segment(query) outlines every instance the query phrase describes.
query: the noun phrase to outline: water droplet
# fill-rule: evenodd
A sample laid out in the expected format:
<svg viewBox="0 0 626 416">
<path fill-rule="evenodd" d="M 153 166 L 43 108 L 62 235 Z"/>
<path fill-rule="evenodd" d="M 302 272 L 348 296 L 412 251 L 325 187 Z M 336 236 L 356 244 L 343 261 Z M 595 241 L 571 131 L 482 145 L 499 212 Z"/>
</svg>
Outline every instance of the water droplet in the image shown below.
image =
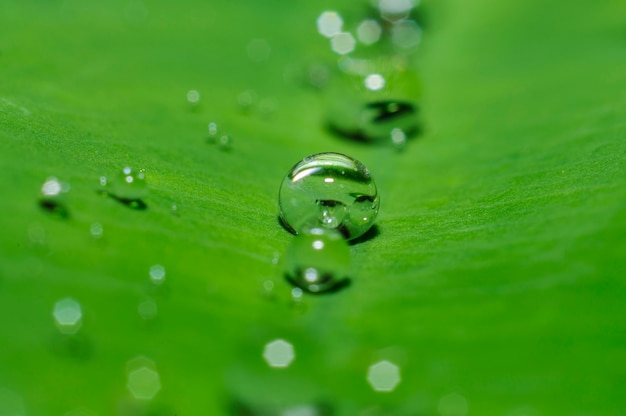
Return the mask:
<svg viewBox="0 0 626 416">
<path fill-rule="evenodd" d="M 282 339 L 277 339 L 265 345 L 263 353 L 263 357 L 268 364 L 270 366 L 274 368 L 285 368 L 289 366 L 295 358 L 295 352 L 292 344 Z"/>
<path fill-rule="evenodd" d="M 100 223 L 96 222 L 90 225 L 90 232 L 91 236 L 95 239 L 100 239 L 103 235 L 103 227 Z"/>
<path fill-rule="evenodd" d="M 60 333 L 67 335 L 72 335 L 77 333 L 80 329 L 82 325 L 82 311 L 80 303 L 71 298 L 65 298 L 55 303 L 53 311 L 53 317 L 54 317 L 56 325 Z"/>
<path fill-rule="evenodd" d="M 224 135 L 220 135 L 216 142 L 220 150 L 227 151 L 232 149 L 232 145 L 233 141 L 230 135 L 226 134 L 222 134 Z"/>
<path fill-rule="evenodd" d="M 333 113 L 329 121 L 329 128 L 335 133 L 343 137 L 362 142 L 388 142 L 390 138 L 395 145 L 401 139 L 398 130 L 403 132 L 405 139 L 415 135 L 419 132 L 419 121 L 417 115 L 417 107 L 409 102 L 393 100 L 370 101 L 358 109 L 343 113 L 346 117 L 341 117 L 341 113 Z"/>
<path fill-rule="evenodd" d="M 366 77 L 364 81 L 365 87 L 369 90 L 373 91 L 377 91 L 383 88 L 384 88 L 386 81 L 384 77 L 380 74 L 374 73 L 375 74 L 370 74 Z"/>
<path fill-rule="evenodd" d="M 244 111 L 249 111 L 256 102 L 257 98 L 257 94 L 252 90 L 246 90 L 239 94 L 237 98 L 237 102 L 240 108 Z"/>
<path fill-rule="evenodd" d="M 394 25 L 391 29 L 392 41 L 394 45 L 402 49 L 410 49 L 419 45 L 422 37 L 422 30 L 414 20 L 404 20 Z"/>
<path fill-rule="evenodd" d="M 46 179 L 41 188 L 41 194 L 42 196 L 39 201 L 39 206 L 44 210 L 61 218 L 69 218 L 69 213 L 65 203 L 66 198 L 65 195 L 70 190 L 70 186 L 67 182 L 63 182 L 54 177 L 50 177 Z"/>
<path fill-rule="evenodd" d="M 156 365 L 153 361 L 145 357 L 141 356 L 127 362 L 127 388 L 134 397 L 139 400 L 152 400 L 161 389 L 161 383 L 159 373 L 157 372 Z"/>
<path fill-rule="evenodd" d="M 403 150 L 406 144 L 407 138 L 406 134 L 402 129 L 398 128 L 393 128 L 390 134 L 391 141 L 394 146 L 399 150 Z"/>
<path fill-rule="evenodd" d="M 400 370 L 398 366 L 388 361 L 384 360 L 370 366 L 368 369 L 367 380 L 373 389 L 378 392 L 390 392 L 394 390 L 401 381 Z"/>
<path fill-rule="evenodd" d="M 413 2 L 410 0 L 379 0 L 378 6 L 382 18 L 391 22 L 396 22 L 407 18 L 410 14 L 411 10 L 414 6 Z M 417 4 L 418 0 L 416 0 Z"/>
<path fill-rule="evenodd" d="M 138 304 L 137 310 L 142 319 L 147 320 L 152 319 L 156 317 L 158 313 L 158 309 L 157 305 L 155 301 L 151 299 L 147 299 Z"/>
<path fill-rule="evenodd" d="M 376 20 L 372 19 L 367 19 L 360 23 L 357 29 L 357 37 L 362 43 L 366 45 L 370 45 L 378 42 L 381 36 L 382 32 L 382 28 L 380 24 Z"/>
<path fill-rule="evenodd" d="M 331 38 L 331 49 L 336 53 L 340 55 L 345 55 L 350 53 L 354 50 L 356 45 L 356 41 L 351 33 L 346 32 L 342 32 L 335 35 Z"/>
<path fill-rule="evenodd" d="M 166 273 L 165 269 L 162 265 L 156 264 L 152 266 L 151 265 L 149 272 L 151 282 L 156 285 L 160 285 L 164 283 L 166 275 Z"/>
<path fill-rule="evenodd" d="M 215 137 L 218 133 L 218 127 L 217 123 L 213 122 L 209 122 L 211 123 L 208 123 L 208 131 L 209 137 Z"/>
<path fill-rule="evenodd" d="M 294 288 L 291 291 L 292 300 L 297 303 L 301 302 L 303 295 L 303 290 L 298 287 Z"/>
<path fill-rule="evenodd" d="M 334 291 L 344 287 L 349 283 L 350 254 L 347 242 L 339 232 L 333 229 L 319 228 L 314 228 L 307 232 L 297 235 L 292 241 L 286 254 L 285 267 L 285 278 L 297 287 L 311 293 L 320 293 Z"/>
<path fill-rule="evenodd" d="M 337 153 L 321 153 L 304 158 L 290 170 L 281 184 L 279 195 L 280 218 L 285 226 L 297 234 L 318 227 L 337 229 L 348 239 L 354 239 L 368 231 L 373 224 L 378 212 L 379 200 L 376 185 L 367 168 L 360 162 L 348 156 Z"/>
<path fill-rule="evenodd" d="M 200 93 L 196 90 L 189 90 L 187 93 L 187 100 L 190 104 L 195 105 L 197 105 L 199 103 L 200 99 Z"/>
<path fill-rule="evenodd" d="M 322 35 L 326 37 L 331 38 L 337 34 L 340 33 L 343 25 L 343 20 L 337 12 L 333 11 L 324 11 L 318 18 L 316 22 L 317 24 L 318 32 Z"/>
<path fill-rule="evenodd" d="M 109 196 L 121 203 L 130 207 L 130 208 L 142 210 L 148 208 L 142 199 L 148 194 L 148 188 L 146 183 L 144 170 L 135 170 L 129 167 L 124 167 L 117 175 L 114 180 L 109 181 L 104 179 L 105 187 L 101 192 L 105 195 Z M 103 182 L 101 176 L 101 183 Z"/>
</svg>

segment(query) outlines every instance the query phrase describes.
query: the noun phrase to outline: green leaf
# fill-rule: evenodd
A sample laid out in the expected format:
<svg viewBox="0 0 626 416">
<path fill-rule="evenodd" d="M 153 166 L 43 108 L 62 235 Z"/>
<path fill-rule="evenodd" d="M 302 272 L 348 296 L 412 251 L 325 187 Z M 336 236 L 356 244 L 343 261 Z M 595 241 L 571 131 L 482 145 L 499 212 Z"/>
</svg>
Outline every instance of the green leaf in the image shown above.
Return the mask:
<svg viewBox="0 0 626 416">
<path fill-rule="evenodd" d="M 351 31 L 368 9 L 367 2 L 210 2 L 28 1 L 3 3 L 0 20 L 0 188 L 2 195 L 0 249 L 0 413 L 37 415 L 186 415 L 295 414 L 298 406 L 320 404 L 339 415 L 482 414 L 486 415 L 617 414 L 626 412 L 626 323 L 624 317 L 626 237 L 626 63 L 623 1 L 603 0 L 590 4 L 562 0 L 514 2 L 448 0 L 423 4 L 428 18 L 422 46 L 412 66 L 421 75 L 423 135 L 409 142 L 405 151 L 337 139 L 323 127 L 330 103 L 343 97 L 299 83 L 310 64 L 334 65 L 336 57 L 315 30 L 315 20 L 326 8 L 339 10 Z M 277 261 L 293 238 L 277 220 L 277 188 L 289 168 L 304 156 L 322 151 L 339 151 L 359 159 L 372 171 L 382 198 L 375 236 L 352 246 L 353 278 L 350 287 L 327 296 L 306 296 L 295 304 Z M 145 169 L 149 189 L 145 210 L 134 210 L 98 193 L 100 176 L 112 176 L 124 166 Z M 76 335 L 61 335 L 52 316 L 56 301 L 69 297 L 81 303 L 82 325 Z M 63 202 L 68 218 L 40 208 L 40 185 L 52 175 L 72 186 Z M 375 392 L 366 380 L 369 366 L 385 359 L 400 367 L 401 381 L 391 393 Z M 279 338 L 291 343 L 296 359 L 285 369 L 270 368 L 263 358 L 264 345 Z M 206 141 L 208 122 L 215 122 L 234 139 L 228 152 Z M 254 39 L 264 39 L 271 48 L 267 61 L 251 62 L 246 49 Z M 161 388 L 152 400 L 134 399 L 126 383 L 146 389 Z M 148 270 L 156 263 L 166 268 L 165 283 L 151 286 Z M 257 100 L 247 109 L 236 103 L 242 92 Z M 154 319 L 141 319 L 139 305 L 158 312 Z M 186 102 L 190 89 L 201 93 L 198 106 Z M 102 225 L 101 239 L 89 234 L 94 223 Z M 138 362 L 144 370 L 129 377 Z"/>
</svg>

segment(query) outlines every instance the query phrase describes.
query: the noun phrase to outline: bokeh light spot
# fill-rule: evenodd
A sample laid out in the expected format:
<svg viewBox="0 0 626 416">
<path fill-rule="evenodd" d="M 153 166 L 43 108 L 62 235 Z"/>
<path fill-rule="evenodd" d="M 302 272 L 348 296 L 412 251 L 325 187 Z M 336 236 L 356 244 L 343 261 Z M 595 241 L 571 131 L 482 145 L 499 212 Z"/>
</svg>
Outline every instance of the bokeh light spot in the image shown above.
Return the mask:
<svg viewBox="0 0 626 416">
<path fill-rule="evenodd" d="M 265 345 L 263 355 L 263 357 L 269 366 L 276 368 L 286 368 L 291 364 L 295 357 L 295 352 L 292 344 L 282 339 L 277 339 Z"/>
<path fill-rule="evenodd" d="M 368 370 L 367 380 L 374 390 L 380 392 L 390 392 L 394 390 L 401 380 L 400 371 L 398 366 L 388 361 L 384 360 L 370 366 Z"/>
</svg>

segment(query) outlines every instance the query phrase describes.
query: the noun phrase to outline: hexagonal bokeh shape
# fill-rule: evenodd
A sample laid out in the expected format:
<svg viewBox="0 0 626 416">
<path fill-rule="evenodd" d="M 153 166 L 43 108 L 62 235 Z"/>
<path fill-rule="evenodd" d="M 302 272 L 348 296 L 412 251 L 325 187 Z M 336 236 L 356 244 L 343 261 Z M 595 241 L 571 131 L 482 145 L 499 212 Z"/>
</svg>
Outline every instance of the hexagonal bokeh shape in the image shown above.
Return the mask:
<svg viewBox="0 0 626 416">
<path fill-rule="evenodd" d="M 318 18 L 316 22 L 317 24 L 318 32 L 322 35 L 329 38 L 337 34 L 341 31 L 343 24 L 343 20 L 337 12 L 333 11 L 324 11 Z"/>
<path fill-rule="evenodd" d="M 127 383 L 127 388 L 136 399 L 143 400 L 152 400 L 161 389 L 161 384 L 159 375 L 157 371 L 147 366 L 142 366 L 129 372 Z"/>
<path fill-rule="evenodd" d="M 292 344 L 282 339 L 277 339 L 265 345 L 263 355 L 263 357 L 269 366 L 276 368 L 287 368 L 295 358 L 295 352 Z"/>
<path fill-rule="evenodd" d="M 394 390 L 401 381 L 400 370 L 398 366 L 388 361 L 384 360 L 370 366 L 368 370 L 367 380 L 374 390 L 380 392 L 390 392 Z"/>
<path fill-rule="evenodd" d="M 352 34 L 347 32 L 342 32 L 335 35 L 331 38 L 331 49 L 338 54 L 343 55 L 350 53 L 354 50 L 356 45 L 356 41 Z"/>
<path fill-rule="evenodd" d="M 55 303 L 53 311 L 53 316 L 57 327 L 61 333 L 71 335 L 77 333 L 82 325 L 82 311 L 80 303 L 71 298 L 64 298 Z"/>
</svg>

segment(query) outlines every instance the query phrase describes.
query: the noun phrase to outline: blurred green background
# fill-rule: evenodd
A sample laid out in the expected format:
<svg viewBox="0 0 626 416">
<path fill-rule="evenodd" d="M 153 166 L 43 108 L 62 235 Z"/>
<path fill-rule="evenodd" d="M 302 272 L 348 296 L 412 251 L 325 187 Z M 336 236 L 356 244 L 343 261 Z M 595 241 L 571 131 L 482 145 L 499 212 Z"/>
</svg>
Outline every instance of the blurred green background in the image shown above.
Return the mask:
<svg viewBox="0 0 626 416">
<path fill-rule="evenodd" d="M 315 19 L 325 10 L 339 10 L 349 31 L 372 12 L 368 2 L 196 1 L 1 0 L 0 5 L 0 253 L 0 415 L 8 415 L 443 415 L 626 415 L 626 320 L 624 307 L 626 258 L 626 5 L 623 0 L 571 1 L 432 0 L 421 6 L 427 16 L 422 44 L 409 63 L 421 78 L 423 93 L 419 105 L 425 131 L 401 152 L 384 145 L 369 146 L 335 138 L 323 127 L 329 103 L 348 97 L 302 83 L 311 65 L 323 65 L 335 75 L 337 58 L 316 30 Z M 340 151 L 368 165 L 382 193 L 377 236 L 352 246 L 353 280 L 351 287 L 329 296 L 305 296 L 295 303 L 280 271 L 281 256 L 292 237 L 277 222 L 277 190 L 286 171 L 302 157 L 321 151 Z M 150 189 L 143 212 L 97 194 L 99 176 L 113 174 L 125 166 L 145 169 Z M 152 400 L 135 399 L 128 388 L 128 362 L 143 355 L 162 386 Z M 40 186 L 51 175 L 69 183 L 67 220 L 39 208 Z M 73 336 L 59 334 L 52 315 L 55 302 L 70 296 L 82 306 L 82 328 Z M 375 392 L 366 379 L 368 367 L 384 359 L 400 367 L 401 381 L 392 392 Z M 270 368 L 262 356 L 266 343 L 281 338 L 293 345 L 296 359 L 285 369 Z M 207 123 L 216 122 L 234 139 L 229 152 L 206 142 Z M 271 48 L 266 60 L 250 60 L 247 46 L 261 38 Z M 166 269 L 165 284 L 150 285 L 149 269 L 157 263 Z M 159 311 L 155 318 L 143 319 L 137 308 L 146 301 Z M 237 100 L 245 91 L 254 91 L 252 104 L 244 110 Z M 199 91 L 200 103 L 191 106 L 186 97 L 189 90 Z M 94 222 L 103 226 L 100 239 L 89 234 Z"/>
</svg>

